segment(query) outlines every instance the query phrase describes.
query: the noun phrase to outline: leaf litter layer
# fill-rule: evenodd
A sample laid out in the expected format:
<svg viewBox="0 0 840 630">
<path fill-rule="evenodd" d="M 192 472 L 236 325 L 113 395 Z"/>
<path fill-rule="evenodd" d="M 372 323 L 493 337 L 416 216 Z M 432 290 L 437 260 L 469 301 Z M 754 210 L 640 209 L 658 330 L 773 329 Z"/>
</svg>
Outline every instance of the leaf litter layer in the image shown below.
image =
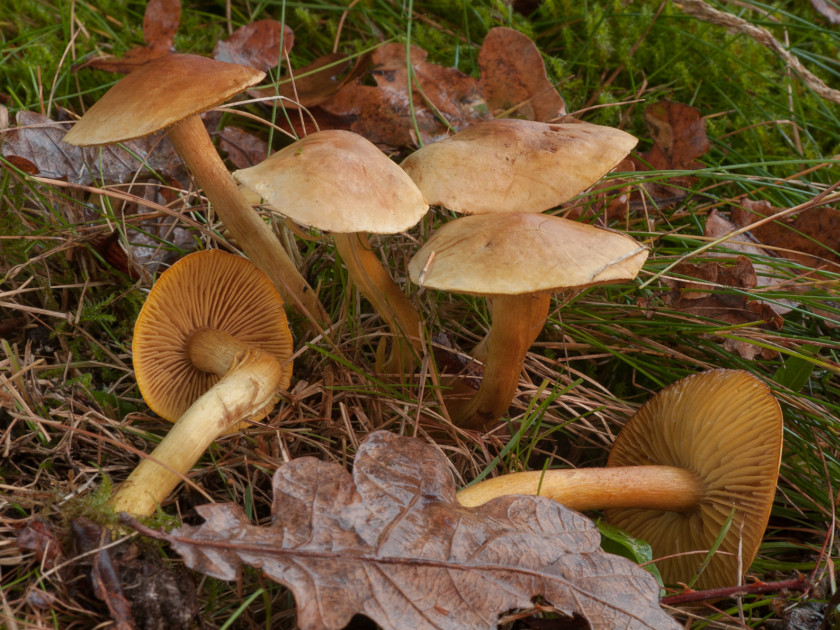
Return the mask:
<svg viewBox="0 0 840 630">
<path fill-rule="evenodd" d="M 485 5 L 415 10 L 410 25 L 383 3 L 354 7 L 339 24 L 345 6 L 287 7 L 285 17 L 296 35 L 291 62 L 301 69 L 333 52 L 333 40 L 353 62 L 386 37 L 405 38 L 430 54 L 427 60 L 478 78 L 480 44 L 489 26 L 512 26 L 535 37 L 553 83 L 560 83 L 570 110 L 643 98 L 690 102 L 705 125 L 711 149 L 691 158 L 705 167 L 687 174 L 670 171 L 697 163 L 648 163 L 657 169 L 608 179 L 604 188 L 577 201 L 578 211 L 647 239 L 654 249 L 642 278 L 644 285 L 556 296 L 551 322 L 528 357 L 508 425 L 487 436 L 461 435 L 446 423 L 436 402 L 436 382 L 427 369 L 403 387 L 371 379 L 367 370 L 382 330 L 361 302 L 349 300 L 329 250 L 318 240 L 298 241 L 300 262 L 322 281 L 323 298 L 336 307 L 338 349 L 321 346 L 303 352 L 291 396 L 266 425 L 222 443 L 191 477 L 206 495 L 247 505 L 257 519 L 266 518 L 271 500 L 269 473 L 293 456 L 312 455 L 347 466 L 362 436 L 377 428 L 416 433 L 443 444 L 461 481 L 520 468 L 601 463 L 619 426 L 651 392 L 694 370 L 720 366 L 746 368 L 770 382 L 784 403 L 788 428 L 786 456 L 773 520 L 754 572 L 767 578 L 799 569 L 819 580 L 836 550 L 830 545 L 838 476 L 837 275 L 828 265 L 805 265 L 783 250 L 801 250 L 764 234 L 749 252 L 717 239 L 706 219 L 716 210 L 733 219 L 743 207 L 756 220 L 773 208 L 791 208 L 807 202 L 838 178 L 831 156 L 838 152 L 836 109 L 807 91 L 774 55 L 748 37 L 728 33 L 712 23 L 687 20 L 675 5 L 602 3 L 580 4 L 546 1 L 528 18 Z M 79 186 L 26 178 L 3 171 L 3 225 L 3 345 L 4 465 L 4 537 L 11 540 L 11 523 L 58 497 L 84 493 L 100 483 L 100 469 L 122 479 L 136 459 L 116 446 L 127 443 L 146 453 L 166 428 L 148 413 L 132 384 L 127 340 L 144 292 L 114 269 L 137 273 L 136 257 L 164 266 L 195 245 L 226 244 L 224 232 L 207 223 L 188 178 L 157 165 L 159 175 L 139 182 L 126 170 L 132 189 L 106 182 L 91 195 Z M 61 54 L 45 55 L 36 30 L 23 28 L 13 15 L 15 57 L 41 69 L 10 82 L 10 111 L 39 109 L 39 94 L 47 95 L 43 113 L 60 122 L 68 117 L 55 103 L 81 112 L 79 91 L 101 90 L 114 78 L 100 73 L 71 73 Z M 779 3 L 772 13 L 751 3 L 742 16 L 762 24 L 828 81 L 836 74 L 836 35 L 802 7 Z M 466 352 L 483 337 L 487 324 L 482 302 L 425 294 L 417 295 L 430 327 L 456 348 L 443 356 L 456 368 L 473 365 Z M 79 6 L 75 20 L 88 28 L 75 39 L 70 58 L 77 62 L 85 49 L 120 53 L 142 43 L 139 15 L 122 15 L 101 2 L 99 7 Z M 644 129 L 646 102 L 582 113 L 588 121 L 624 125 L 640 137 L 647 161 L 660 138 Z M 186 6 L 174 45 L 183 50 L 188 31 L 206 55 L 227 32 L 222 15 L 199 15 Z M 253 625 L 251 615 L 280 620 L 284 592 L 244 572 L 247 588 L 258 596 L 236 618 Z M 19 619 L 36 619 L 44 613 L 11 573 L 4 572 L 3 596 Z M 407 236 L 377 241 L 376 246 L 399 276 L 408 251 L 427 235 L 427 225 Z M 770 597 L 753 596 L 728 611 L 749 626 L 773 612 Z M 192 505 L 207 500 L 188 484 L 172 506 L 190 519 Z M 3 544 L 0 555 L 25 573 L 34 567 L 13 545 Z M 816 210 L 802 208 L 800 213 L 765 224 L 802 232 L 798 222 Z M 275 122 L 300 130 L 300 115 L 278 109 Z M 276 148 L 278 139 L 259 123 L 248 129 Z M 233 2 L 232 21 L 244 25 L 255 17 Z M 753 320 L 730 318 L 743 305 L 761 308 Z M 712 300 L 717 312 L 690 310 L 695 297 Z M 794 307 L 781 318 L 760 312 L 779 303 Z M 229 614 L 214 605 L 206 618 L 221 625 Z M 718 264 L 725 275 L 710 277 L 698 267 Z M 223 584 L 224 601 L 240 603 L 240 595 Z M 79 89 L 85 75 L 101 82 Z M 172 226 L 190 236 L 176 242 Z M 58 608 L 61 619 L 81 614 Z M 824 216 L 837 213 L 830 201 Z M 817 245 L 819 259 L 831 258 Z"/>
</svg>

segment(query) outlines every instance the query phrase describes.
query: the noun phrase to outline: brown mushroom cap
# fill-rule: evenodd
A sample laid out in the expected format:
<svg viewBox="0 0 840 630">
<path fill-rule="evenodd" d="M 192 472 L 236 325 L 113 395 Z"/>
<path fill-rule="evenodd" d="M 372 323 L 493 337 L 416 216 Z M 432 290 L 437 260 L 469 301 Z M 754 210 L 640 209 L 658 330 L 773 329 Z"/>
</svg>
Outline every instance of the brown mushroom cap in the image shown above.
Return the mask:
<svg viewBox="0 0 840 630">
<path fill-rule="evenodd" d="M 635 278 L 649 252 L 645 247 L 628 236 L 555 216 L 529 213 L 468 215 L 447 222 L 432 235 L 409 262 L 409 271 L 412 281 L 425 287 L 478 295 L 513 295 L 602 284 Z"/>
<path fill-rule="evenodd" d="M 698 507 L 686 513 L 632 508 L 607 509 L 607 520 L 651 545 L 665 583 L 684 581 L 696 572 L 733 510 L 734 514 L 729 534 L 722 542 L 717 553 L 698 579 L 695 589 L 737 584 L 739 577 L 739 546 L 745 572 L 756 554 L 768 521 L 776 487 L 781 455 L 783 427 L 781 409 L 767 386 L 747 372 L 721 369 L 700 373 L 678 381 L 649 400 L 628 422 L 617 437 L 609 458 L 608 466 L 662 465 L 686 468 L 698 475 L 706 487 L 705 495 Z"/>
<path fill-rule="evenodd" d="M 516 119 L 498 119 L 477 124 L 442 141 L 426 145 L 406 158 L 401 165 L 417 184 L 430 204 L 443 206 L 457 212 L 472 214 L 504 212 L 542 212 L 563 203 L 588 188 L 616 166 L 638 142 L 635 137 L 618 129 L 586 123 L 545 123 Z"/>
<path fill-rule="evenodd" d="M 233 172 L 234 179 L 257 193 L 281 213 L 303 224 L 329 231 L 342 233 L 365 232 L 384 234 L 405 231 L 417 223 L 429 208 L 420 191 L 408 175 L 371 142 L 356 133 L 342 130 L 323 130 L 309 135 L 277 152 L 258 165 Z"/>
<path fill-rule="evenodd" d="M 217 250 L 208 250 L 193 253 L 181 259 L 160 276 L 149 295 L 136 322 L 133 339 L 133 360 L 137 381 L 144 399 L 155 412 L 171 422 L 177 421 L 196 399 L 221 379 L 220 375 L 203 371 L 194 366 L 188 355 L 188 345 L 192 334 L 203 329 L 218 330 L 229 334 L 244 345 L 260 348 L 275 357 L 285 373 L 281 387 L 288 387 L 292 369 L 291 360 L 293 344 L 285 313 L 283 300 L 269 279 L 246 259 Z"/>
<path fill-rule="evenodd" d="M 63 140 L 72 145 L 87 146 L 119 142 L 141 137 L 170 126 L 192 115 L 198 114 L 224 102 L 249 87 L 261 81 L 265 73 L 250 67 L 227 63 L 200 56 L 187 54 L 171 54 L 151 60 L 122 79 L 114 86 L 72 127 Z"/>
</svg>

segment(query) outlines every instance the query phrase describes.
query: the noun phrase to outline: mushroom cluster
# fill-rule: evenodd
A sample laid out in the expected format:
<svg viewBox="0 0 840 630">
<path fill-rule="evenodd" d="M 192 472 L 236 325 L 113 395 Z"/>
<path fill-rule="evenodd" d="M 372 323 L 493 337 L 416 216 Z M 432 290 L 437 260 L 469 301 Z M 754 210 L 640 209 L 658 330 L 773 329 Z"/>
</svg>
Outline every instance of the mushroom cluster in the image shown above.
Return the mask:
<svg viewBox="0 0 840 630">
<path fill-rule="evenodd" d="M 427 145 L 407 157 L 401 164 L 431 203 L 468 215 L 448 222 L 429 238 L 408 264 L 411 280 L 420 286 L 489 297 L 492 325 L 485 339 L 472 352 L 485 363 L 483 379 L 476 394 L 454 380 L 446 406 L 454 424 L 472 430 L 486 430 L 504 414 L 514 397 L 526 353 L 543 328 L 548 316 L 551 292 L 563 289 L 577 289 L 635 279 L 647 257 L 647 248 L 625 235 L 541 213 L 574 197 L 612 170 L 636 144 L 636 138 L 618 129 L 585 123 L 552 124 L 516 119 L 500 119 L 479 123 L 436 144 Z"/>
</svg>

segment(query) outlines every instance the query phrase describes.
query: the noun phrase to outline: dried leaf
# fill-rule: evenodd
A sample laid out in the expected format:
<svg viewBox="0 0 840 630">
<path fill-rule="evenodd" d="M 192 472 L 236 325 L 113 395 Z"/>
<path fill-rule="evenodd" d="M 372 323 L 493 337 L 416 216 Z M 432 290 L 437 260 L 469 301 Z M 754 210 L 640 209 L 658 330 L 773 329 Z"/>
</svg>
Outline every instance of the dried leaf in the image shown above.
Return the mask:
<svg viewBox="0 0 840 630">
<path fill-rule="evenodd" d="M 180 0 L 149 0 L 144 14 L 143 29 L 145 46 L 140 46 L 130 49 L 121 57 L 109 57 L 93 59 L 74 67 L 74 71 L 84 67 L 91 67 L 109 72 L 120 73 L 129 73 L 138 66 L 142 65 L 155 58 L 168 54 L 174 50 L 173 40 L 179 25 L 181 9 Z"/>
<path fill-rule="evenodd" d="M 644 116 L 646 124 L 654 142 L 652 149 L 644 154 L 646 160 L 657 170 L 692 170 L 704 166 L 695 160 L 708 151 L 710 147 L 706 134 L 705 121 L 696 108 L 683 104 L 664 100 L 646 107 Z"/>
<path fill-rule="evenodd" d="M 17 126 L 5 134 L 6 140 L 0 149 L 4 157 L 25 160 L 31 163 L 40 175 L 48 178 L 65 180 L 75 184 L 86 185 L 103 182 L 122 183 L 135 179 L 139 170 L 148 169 L 164 175 L 176 177 L 182 174 L 182 166 L 170 142 L 161 135 L 156 134 L 117 145 L 81 148 L 64 143 L 65 127 L 40 114 L 22 110 L 16 116 Z"/>
<path fill-rule="evenodd" d="M 494 116 L 507 112 L 514 117 L 545 122 L 550 122 L 566 113 L 565 103 L 547 76 L 542 56 L 533 41 L 521 32 L 505 27 L 495 27 L 490 30 L 484 40 L 478 56 L 478 62 L 481 69 L 481 85 L 487 105 Z"/>
<path fill-rule="evenodd" d="M 705 120 L 697 109 L 687 105 L 664 100 L 648 106 L 645 110 L 645 121 L 654 143 L 651 149 L 640 155 L 641 159 L 636 161 L 636 170 L 692 170 L 704 166 L 695 160 L 709 150 L 709 144 L 705 126 Z M 667 181 L 654 184 L 644 184 L 647 194 L 663 207 L 678 202 L 687 196 L 687 191 L 697 179 L 691 175 L 673 176 Z"/>
<path fill-rule="evenodd" d="M 118 630 L 133 630 L 135 626 L 131 605 L 124 595 L 118 572 L 113 561 L 109 547 L 111 541 L 110 532 L 90 520 L 80 517 L 70 523 L 77 549 L 80 554 L 91 553 L 93 558 L 93 562 L 90 574 L 90 580 L 95 596 L 105 603 L 114 622 L 114 627 Z"/>
<path fill-rule="evenodd" d="M 719 247 L 732 251 L 734 256 L 742 255 L 767 257 L 773 255 L 769 251 L 762 249 L 759 243 L 747 233 L 729 239 Z M 736 230 L 737 226 L 727 219 L 716 210 L 712 210 L 707 218 L 704 233 L 709 238 L 718 239 Z M 768 265 L 753 262 L 757 288 L 772 287 L 779 284 L 784 280 Z M 788 300 L 776 300 L 768 303 L 775 312 L 782 315 L 790 311 L 797 304 Z M 724 252 L 711 255 L 726 256 Z M 788 292 L 792 289 L 788 287 Z"/>
<path fill-rule="evenodd" d="M 359 56 L 351 71 L 347 72 L 351 64 L 349 58 L 342 54 L 334 53 L 318 58 L 311 64 L 294 70 L 292 79 L 285 79 L 275 86 L 249 89 L 248 94 L 253 98 L 284 97 L 283 104 L 286 108 L 311 107 L 318 105 L 332 96 L 346 83 L 360 75 L 368 60 L 368 55 Z"/>
<path fill-rule="evenodd" d="M 368 75 L 375 81 L 376 86 L 366 85 L 364 76 L 347 83 L 332 97 L 321 103 L 321 109 L 346 119 L 350 129 L 364 136 L 376 144 L 397 148 L 418 145 L 414 123 L 423 143 L 433 142 L 445 138 L 451 129 L 459 130 L 487 117 L 487 109 L 477 80 L 453 68 L 447 68 L 425 61 L 426 51 L 412 46 L 410 52 L 414 83 L 410 98 L 405 45 L 399 44 L 384 44 L 371 53 Z"/>
<path fill-rule="evenodd" d="M 664 302 L 676 310 L 692 315 L 737 325 L 752 323 L 767 328 L 778 330 L 783 326 L 783 318 L 763 301 L 750 299 L 745 292 L 725 293 L 715 289 L 721 287 L 731 287 L 748 290 L 756 287 L 756 274 L 751 262 L 746 256 L 737 256 L 734 265 L 711 262 L 699 264 L 681 263 L 672 269 L 673 276 L 686 276 L 687 279 L 663 278 L 663 282 L 673 289 L 663 298 Z M 775 356 L 775 351 L 762 349 L 746 342 L 726 339 L 723 346 L 737 353 L 744 358 L 751 359 L 758 355 L 765 356 L 770 353 Z"/>
<path fill-rule="evenodd" d="M 840 210 L 827 206 L 821 206 L 765 223 L 750 230 L 754 237 L 766 245 L 781 248 L 780 255 L 806 266 L 817 268 L 828 268 L 837 272 L 840 267 Z M 747 198 L 741 198 L 731 211 L 732 221 L 739 227 L 746 227 L 764 218 L 781 212 L 783 209 L 772 207 L 768 201 L 754 201 Z"/>
<path fill-rule="evenodd" d="M 831 24 L 840 24 L 840 7 L 833 0 L 810 0 L 813 7 L 821 14 L 828 19 Z"/>
<path fill-rule="evenodd" d="M 179 26 L 181 11 L 181 5 L 180 0 L 149 0 L 144 14 L 143 27 L 144 40 L 149 48 L 166 54 L 174 50 L 174 38 Z"/>
<path fill-rule="evenodd" d="M 219 146 L 222 151 L 226 153 L 229 160 L 237 169 L 244 169 L 263 161 L 268 155 L 268 146 L 265 141 L 237 127 L 226 126 L 218 134 L 220 141 Z"/>
<path fill-rule="evenodd" d="M 530 608 L 536 596 L 567 616 L 576 612 L 587 618 L 592 628 L 675 628 L 679 627 L 657 604 L 658 586 L 651 575 L 630 561 L 598 551 L 599 533 L 590 520 L 543 497 L 507 496 L 476 508 L 462 508 L 457 502 L 453 480 L 446 460 L 436 448 L 422 441 L 376 431 L 357 451 L 353 477 L 338 465 L 304 457 L 283 466 L 274 474 L 273 523 L 266 527 L 251 526 L 239 506 L 207 504 L 198 508 L 206 523 L 196 527 L 184 526 L 166 536 L 132 522 L 140 531 L 169 541 L 190 567 L 221 579 L 234 579 L 243 563 L 258 568 L 291 589 L 298 605 L 298 626 L 307 629 L 344 627 L 355 613 L 364 614 L 384 628 L 496 628 L 499 613 L 516 608 Z"/>
<path fill-rule="evenodd" d="M 280 47 L 282 42 L 284 57 L 291 49 L 294 42 L 294 34 L 291 28 L 281 22 L 270 19 L 262 19 L 245 25 L 236 30 L 228 39 L 218 41 L 213 52 L 213 57 L 219 61 L 249 66 L 265 71 L 277 66 L 281 59 Z"/>
</svg>

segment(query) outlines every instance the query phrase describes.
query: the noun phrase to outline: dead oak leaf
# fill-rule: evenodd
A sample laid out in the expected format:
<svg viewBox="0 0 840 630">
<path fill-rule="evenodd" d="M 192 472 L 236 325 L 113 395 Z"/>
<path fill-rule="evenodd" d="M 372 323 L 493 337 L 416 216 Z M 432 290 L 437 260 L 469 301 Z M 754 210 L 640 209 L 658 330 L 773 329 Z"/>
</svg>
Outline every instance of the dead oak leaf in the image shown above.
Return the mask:
<svg viewBox="0 0 840 630">
<path fill-rule="evenodd" d="M 503 27 L 494 27 L 488 32 L 479 51 L 478 62 L 481 72 L 481 87 L 490 112 L 494 115 L 506 113 L 514 117 L 544 122 L 550 122 L 566 114 L 565 102 L 547 76 L 544 63 L 538 48 L 528 36 L 514 29 Z"/>
<path fill-rule="evenodd" d="M 237 505 L 205 505 L 197 508 L 206 521 L 198 527 L 184 526 L 166 536 L 133 523 L 141 531 L 169 541 L 190 567 L 220 579 L 234 579 L 243 563 L 260 569 L 271 578 L 288 586 L 296 598 L 299 626 L 305 629 L 342 628 L 359 612 L 386 629 L 495 629 L 500 612 L 531 607 L 536 596 L 566 615 L 580 613 L 594 629 L 678 628 L 677 624 L 657 605 L 658 587 L 651 575 L 630 561 L 598 550 L 600 535 L 590 520 L 543 497 L 507 496 L 473 509 L 459 506 L 447 461 L 437 448 L 420 440 L 377 431 L 369 436 L 356 453 L 353 477 L 339 465 L 305 457 L 281 466 L 274 475 L 273 521 L 266 527 L 252 526 Z"/>
<path fill-rule="evenodd" d="M 13 163 L 21 164 L 20 158 L 32 164 L 24 170 L 29 173 L 82 185 L 105 182 L 120 183 L 135 179 L 138 171 L 147 170 L 178 178 L 183 177 L 183 168 L 170 142 L 159 134 L 148 136 L 116 145 L 109 145 L 102 147 L 78 147 L 62 142 L 67 131 L 65 127 L 38 113 L 21 110 L 16 117 L 17 126 L 7 132 L 0 152 Z"/>
<path fill-rule="evenodd" d="M 805 266 L 815 268 L 828 268 L 833 271 L 840 271 L 840 210 L 827 206 L 820 206 L 756 226 L 750 230 L 751 234 L 763 244 L 776 248 L 779 255 Z M 768 201 L 755 201 L 748 198 L 742 198 L 733 206 L 730 214 L 733 222 L 738 227 L 747 227 L 760 220 L 782 212 L 784 209 L 772 207 Z"/>
<path fill-rule="evenodd" d="M 413 45 L 409 50 L 412 78 L 410 82 L 405 45 L 395 43 L 382 45 L 371 54 L 369 69 L 360 76 L 346 83 L 331 97 L 320 103 L 321 109 L 344 119 L 351 130 L 359 133 L 378 145 L 397 148 L 432 142 L 445 138 L 451 129 L 460 130 L 487 117 L 487 107 L 482 95 L 478 81 L 454 68 L 448 68 L 426 61 L 427 52 Z M 365 84 L 371 78 L 376 85 Z"/>
<path fill-rule="evenodd" d="M 181 10 L 180 0 L 149 0 L 144 13 L 143 30 L 145 46 L 139 46 L 129 49 L 122 57 L 109 57 L 94 59 L 74 67 L 74 71 L 84 67 L 91 67 L 109 72 L 128 74 L 137 67 L 155 58 L 163 56 L 174 51 L 174 37 L 179 26 Z"/>
<path fill-rule="evenodd" d="M 294 42 L 294 33 L 290 27 L 278 21 L 271 19 L 262 19 L 247 24 L 239 28 L 226 40 L 219 40 L 214 48 L 213 57 L 219 61 L 254 67 L 259 70 L 266 71 L 277 66 L 283 56 L 291 50 Z"/>
</svg>

